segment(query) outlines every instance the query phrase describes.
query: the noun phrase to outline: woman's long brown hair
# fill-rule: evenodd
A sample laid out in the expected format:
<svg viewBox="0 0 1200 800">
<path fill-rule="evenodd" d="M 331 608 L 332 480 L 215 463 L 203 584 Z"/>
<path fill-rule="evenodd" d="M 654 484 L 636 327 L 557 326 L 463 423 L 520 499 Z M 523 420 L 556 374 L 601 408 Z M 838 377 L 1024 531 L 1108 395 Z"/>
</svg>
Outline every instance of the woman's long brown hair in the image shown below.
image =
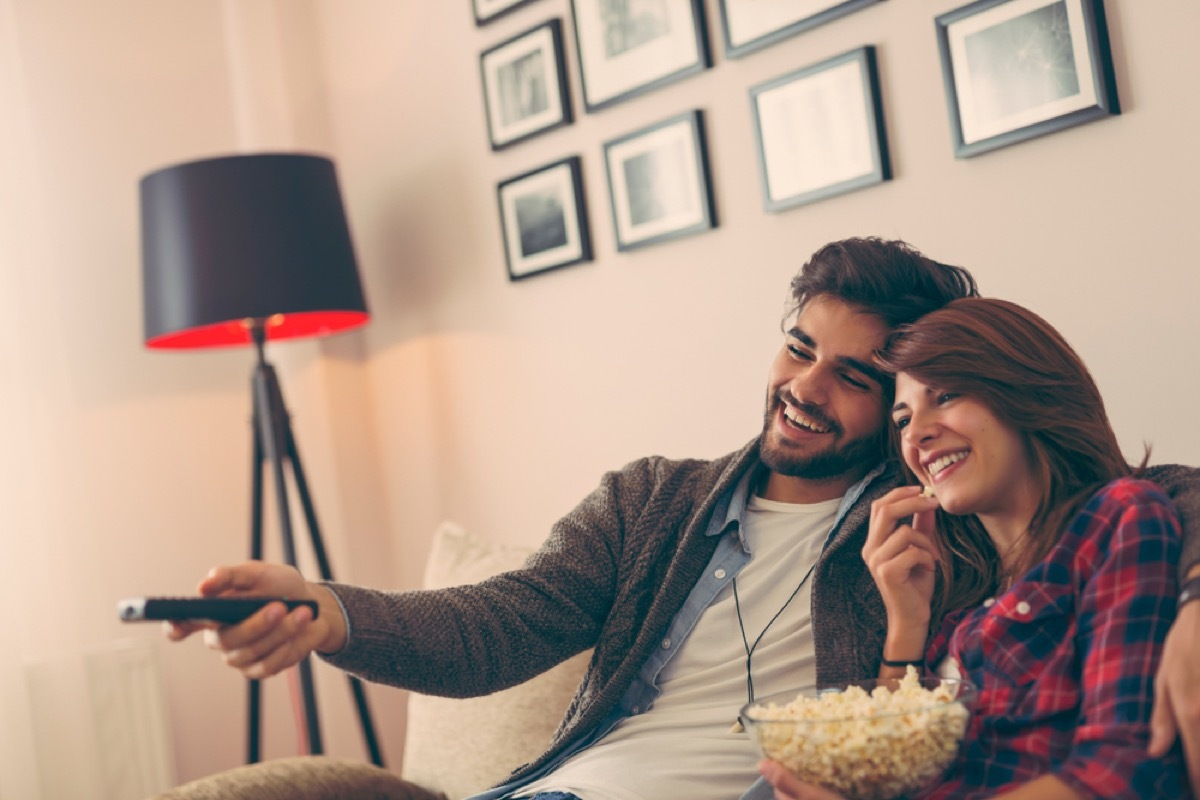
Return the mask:
<svg viewBox="0 0 1200 800">
<path fill-rule="evenodd" d="M 1007 581 L 1025 573 L 1048 554 L 1073 516 L 1099 486 L 1133 471 L 1121 452 L 1099 392 L 1089 371 L 1061 334 L 1039 316 L 1015 303 L 989 298 L 963 298 L 896 330 L 877 359 L 889 373 L 903 372 L 935 390 L 968 395 L 984 403 L 995 416 L 1022 437 L 1041 495 L 1028 531 L 1010 555 L 1008 570 L 1003 568 L 989 536 L 974 515 L 954 516 L 937 511 L 938 545 L 953 557 L 943 560 L 941 587 L 936 615 L 983 601 Z M 897 431 L 893 427 L 893 453 L 899 452 Z M 909 480 L 916 480 L 905 465 Z"/>
</svg>

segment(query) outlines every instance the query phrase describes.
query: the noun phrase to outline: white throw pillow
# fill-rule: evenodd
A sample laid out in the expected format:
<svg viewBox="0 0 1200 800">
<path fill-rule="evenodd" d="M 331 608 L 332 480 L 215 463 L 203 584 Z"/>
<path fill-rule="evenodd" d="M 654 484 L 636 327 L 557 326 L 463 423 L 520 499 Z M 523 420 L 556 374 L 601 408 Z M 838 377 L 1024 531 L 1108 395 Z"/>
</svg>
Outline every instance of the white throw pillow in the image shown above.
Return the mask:
<svg viewBox="0 0 1200 800">
<path fill-rule="evenodd" d="M 580 682 L 590 656 L 589 650 L 518 686 L 483 697 L 464 699 L 443 698 L 416 694 L 410 695 L 402 777 L 419 785 L 444 792 L 453 800 L 459 800 L 504 780 L 512 770 L 543 753 Z M 491 543 L 472 535 L 453 522 L 444 522 L 435 534 L 424 578 L 426 588 L 441 588 L 472 583 L 520 567 L 533 548 Z"/>
</svg>

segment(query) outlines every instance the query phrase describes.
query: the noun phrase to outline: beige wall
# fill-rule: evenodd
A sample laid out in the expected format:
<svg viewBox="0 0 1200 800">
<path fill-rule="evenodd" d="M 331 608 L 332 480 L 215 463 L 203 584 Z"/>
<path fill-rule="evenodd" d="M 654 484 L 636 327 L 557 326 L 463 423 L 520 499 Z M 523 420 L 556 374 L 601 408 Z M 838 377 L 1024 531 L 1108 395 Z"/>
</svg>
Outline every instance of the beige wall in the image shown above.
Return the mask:
<svg viewBox="0 0 1200 800">
<path fill-rule="evenodd" d="M 210 565 L 240 559 L 247 549 L 249 351 L 162 355 L 141 349 L 137 180 L 153 169 L 189 158 L 269 148 L 323 151 L 337 160 L 374 317 L 368 329 L 322 342 L 273 347 L 337 577 L 380 585 L 415 586 L 435 523 L 447 516 L 486 536 L 532 544 L 609 469 L 643 454 L 714 457 L 755 435 L 788 279 L 811 251 L 828 240 L 863 233 L 905 238 L 933 256 L 972 267 L 985 292 L 1021 301 L 1055 322 L 1092 366 L 1129 456 L 1149 440 L 1158 460 L 1200 463 L 1200 433 L 1190 409 L 1200 392 L 1197 264 L 1190 250 L 1200 166 L 1194 142 L 1200 111 L 1187 81 L 1200 67 L 1194 36 L 1200 10 L 1185 0 L 1107 2 L 1123 115 L 964 161 L 952 158 L 932 18 L 961 0 L 890 0 L 740 60 L 724 59 L 715 0 L 707 0 L 716 65 L 706 73 L 595 114 L 583 114 L 573 40 L 567 41 L 576 123 L 495 154 L 488 150 L 478 78 L 479 51 L 550 17 L 569 18 L 569 0 L 539 0 L 484 28 L 474 28 L 468 0 L 233 0 L 168 4 L 154 0 L 0 0 L 0 357 L 3 428 L 0 633 L 10 655 L 0 663 L 0 798 L 34 798 L 41 792 L 23 673 L 26 662 L 69 659 L 125 638 L 157 642 L 158 630 L 116 623 L 112 603 L 131 593 L 186 593 Z M 863 44 L 877 45 L 895 181 L 778 215 L 762 212 L 746 89 L 755 83 Z M 712 232 L 630 253 L 616 253 L 601 159 L 601 142 L 691 107 L 705 110 L 720 227 Z M 581 154 L 597 260 L 515 284 L 506 278 L 495 201 L 496 181 L 570 154 Z M 176 772 L 181 781 L 240 763 L 244 722 L 242 682 L 196 642 L 160 648 Z M 341 677 L 319 671 L 329 750 L 356 757 L 362 750 Z M 399 766 L 403 693 L 372 686 L 372 702 L 391 764 Z M 268 753 L 294 752 L 284 681 L 269 684 Z"/>
</svg>

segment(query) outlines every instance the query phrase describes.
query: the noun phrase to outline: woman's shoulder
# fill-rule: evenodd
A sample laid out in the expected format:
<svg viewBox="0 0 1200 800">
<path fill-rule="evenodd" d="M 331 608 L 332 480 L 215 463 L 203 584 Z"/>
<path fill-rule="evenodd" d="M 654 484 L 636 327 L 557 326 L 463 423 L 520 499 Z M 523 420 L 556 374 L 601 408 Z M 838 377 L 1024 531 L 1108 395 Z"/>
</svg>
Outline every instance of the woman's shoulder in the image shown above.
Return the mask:
<svg viewBox="0 0 1200 800">
<path fill-rule="evenodd" d="M 1122 506 L 1128 506 L 1132 504 L 1158 504 L 1170 506 L 1171 502 L 1160 486 L 1153 482 L 1139 477 L 1127 476 L 1113 479 L 1095 491 L 1087 505 L 1107 505 L 1116 504 Z"/>
<path fill-rule="evenodd" d="M 1156 483 L 1137 477 L 1120 477 L 1105 484 L 1096 490 L 1077 515 L 1076 526 L 1083 525 L 1091 535 L 1101 535 L 1131 528 L 1138 529 L 1144 528 L 1165 529 L 1176 534 L 1178 529 L 1178 517 L 1172 502 Z"/>
</svg>

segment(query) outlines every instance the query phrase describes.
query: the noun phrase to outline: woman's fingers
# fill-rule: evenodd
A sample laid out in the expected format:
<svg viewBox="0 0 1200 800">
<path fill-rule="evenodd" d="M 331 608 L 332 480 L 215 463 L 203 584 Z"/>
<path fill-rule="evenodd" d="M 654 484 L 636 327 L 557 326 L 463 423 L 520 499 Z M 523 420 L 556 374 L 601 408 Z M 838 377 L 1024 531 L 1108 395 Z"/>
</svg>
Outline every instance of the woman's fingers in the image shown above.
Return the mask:
<svg viewBox="0 0 1200 800">
<path fill-rule="evenodd" d="M 935 498 L 922 496 L 920 486 L 905 486 L 893 490 L 872 503 L 868 535 L 863 555 L 876 549 L 907 519 L 921 512 L 931 512 L 938 506 Z M 925 533 L 933 533 L 930 527 Z"/>
</svg>

